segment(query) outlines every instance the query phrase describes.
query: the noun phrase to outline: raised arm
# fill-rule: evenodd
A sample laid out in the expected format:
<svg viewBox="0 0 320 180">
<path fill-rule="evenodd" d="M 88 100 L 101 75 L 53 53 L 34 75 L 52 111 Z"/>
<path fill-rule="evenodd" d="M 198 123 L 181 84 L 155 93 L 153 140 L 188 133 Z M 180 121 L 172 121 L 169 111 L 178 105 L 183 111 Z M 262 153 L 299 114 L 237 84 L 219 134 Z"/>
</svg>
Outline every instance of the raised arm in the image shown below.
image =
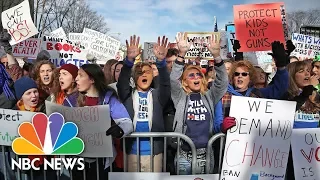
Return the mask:
<svg viewBox="0 0 320 180">
<path fill-rule="evenodd" d="M 123 67 L 119 76 L 118 82 L 117 85 L 118 94 L 122 102 L 126 100 L 127 98 L 131 96 L 132 88 L 130 85 L 130 80 L 131 76 L 132 68 L 133 67 L 135 58 L 140 54 L 140 50 L 139 45 L 140 37 L 137 37 L 137 39 L 135 34 L 133 37 L 131 35 L 130 40 L 130 46 L 127 39 L 126 41 L 127 49 L 127 56 L 124 60 L 124 62 Z"/>
</svg>

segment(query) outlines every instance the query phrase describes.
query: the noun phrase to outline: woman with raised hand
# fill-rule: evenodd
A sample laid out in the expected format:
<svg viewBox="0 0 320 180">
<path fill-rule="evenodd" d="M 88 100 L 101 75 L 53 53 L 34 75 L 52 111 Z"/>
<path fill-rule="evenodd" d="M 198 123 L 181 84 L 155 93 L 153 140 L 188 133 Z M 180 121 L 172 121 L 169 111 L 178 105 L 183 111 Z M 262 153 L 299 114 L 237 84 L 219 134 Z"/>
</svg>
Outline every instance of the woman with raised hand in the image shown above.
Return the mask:
<svg viewBox="0 0 320 180">
<path fill-rule="evenodd" d="M 78 74 L 78 67 L 72 64 L 64 64 L 58 69 L 59 73 L 59 86 L 55 87 L 53 87 L 53 93 L 49 96 L 47 100 L 62 105 L 70 107 L 76 107 L 78 94 L 77 85 L 75 81 L 76 78 Z"/>
<path fill-rule="evenodd" d="M 80 92 L 77 103 L 78 107 L 90 106 L 105 105 L 109 105 L 110 109 L 111 126 L 106 132 L 107 137 L 110 135 L 114 138 L 121 138 L 131 133 L 133 130 L 132 122 L 128 113 L 126 109 L 122 103 L 118 99 L 117 95 L 106 83 L 105 77 L 103 72 L 101 68 L 96 64 L 85 64 L 80 67 L 76 80 L 77 87 L 79 92 Z M 114 156 L 110 158 L 106 158 L 104 163 L 104 158 L 99 158 L 97 163 L 95 159 L 86 158 L 85 169 L 86 179 L 95 179 L 99 176 L 100 179 L 107 179 L 110 167 L 114 161 L 116 154 L 115 148 L 114 150 Z M 83 175 L 83 171 L 73 170 L 72 173 L 73 178 L 78 180 L 84 179 Z M 99 169 L 99 174 L 97 174 L 97 169 Z"/>
<path fill-rule="evenodd" d="M 153 79 L 153 70 L 149 62 L 141 62 L 134 64 L 135 59 L 140 53 L 139 43 L 140 37 L 130 36 L 130 45 L 127 40 L 127 55 L 122 68 L 117 85 L 119 97 L 127 109 L 133 122 L 135 132 L 165 132 L 163 113 L 163 109 L 170 97 L 170 81 L 165 59 L 168 49 L 168 39 L 164 35 L 160 43 L 160 37 L 158 37 L 158 42 L 154 47 L 153 51 L 157 58 L 156 63 L 159 73 L 158 77 L 159 81 L 157 88 L 153 89 L 151 86 Z M 139 146 L 140 162 L 137 162 L 137 155 L 138 151 L 137 146 L 137 141 L 134 139 L 126 139 L 126 152 L 128 155 L 128 171 L 131 172 L 151 172 L 152 170 L 150 165 L 151 145 L 149 138 L 139 138 Z M 163 138 L 154 138 L 153 147 L 153 162 L 154 172 L 162 172 L 162 163 L 164 149 Z M 130 80 L 131 74 L 132 74 L 136 87 L 132 88 L 130 85 Z M 140 171 L 137 167 L 137 163 L 140 163 Z"/>
<path fill-rule="evenodd" d="M 171 96 L 175 106 L 176 112 L 173 127 L 174 132 L 177 132 L 185 134 L 193 140 L 197 150 L 197 173 L 205 173 L 205 168 L 206 150 L 208 141 L 213 134 L 216 125 L 220 128 L 221 122 L 214 122 L 214 113 L 215 115 L 214 107 L 220 100 L 227 90 L 228 82 L 228 77 L 224 63 L 220 56 L 220 44 L 218 38 L 213 35 L 209 39 L 209 44 L 208 49 L 215 59 L 214 68 L 216 72 L 216 78 L 209 91 L 207 87 L 207 82 L 199 66 L 191 65 L 187 66 L 184 71 L 184 58 L 190 47 L 190 43 L 188 43 L 184 34 L 179 33 L 176 40 L 178 45 L 179 53 L 177 60 L 173 63 L 172 71 L 170 76 L 171 84 Z M 180 174 L 191 174 L 191 150 L 189 144 L 183 143 L 180 154 L 178 168 Z"/>
</svg>

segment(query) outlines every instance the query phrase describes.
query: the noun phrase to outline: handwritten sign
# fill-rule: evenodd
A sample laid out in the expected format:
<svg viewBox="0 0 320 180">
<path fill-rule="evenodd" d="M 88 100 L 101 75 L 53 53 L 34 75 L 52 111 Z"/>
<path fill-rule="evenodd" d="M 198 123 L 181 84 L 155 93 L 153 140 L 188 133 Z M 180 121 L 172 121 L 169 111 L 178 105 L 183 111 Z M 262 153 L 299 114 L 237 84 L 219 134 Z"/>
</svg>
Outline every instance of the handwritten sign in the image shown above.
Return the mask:
<svg viewBox="0 0 320 180">
<path fill-rule="evenodd" d="M 89 49 L 88 50 L 90 54 L 91 54 L 98 59 L 97 62 L 99 64 L 104 64 L 110 59 L 114 59 L 120 47 L 120 41 L 119 41 L 114 38 L 104 34 L 97 31 L 86 28 L 84 28 L 83 34 L 89 35 L 89 36 L 94 38 L 94 40 L 91 44 Z"/>
<path fill-rule="evenodd" d="M 36 38 L 31 38 L 27 39 L 18 43 L 13 46 L 13 55 L 16 57 L 27 57 L 31 59 L 36 59 L 37 56 L 40 50 L 41 46 L 41 40 Z"/>
<path fill-rule="evenodd" d="M 302 60 L 304 60 L 310 58 L 315 58 L 315 56 L 320 55 L 320 38 L 318 37 L 314 37 L 306 35 L 295 33 L 293 33 L 292 36 L 292 41 L 296 48 L 291 54 L 292 55 L 297 57 Z"/>
<path fill-rule="evenodd" d="M 271 3 L 267 4 L 260 4 L 238 5 L 234 5 L 234 18 L 235 26 L 237 37 L 241 44 L 240 52 L 260 51 L 271 50 L 271 43 L 276 40 L 285 43 L 283 26 L 282 23 L 280 8 L 281 3 Z"/>
<path fill-rule="evenodd" d="M 200 174 L 198 175 L 174 175 L 170 176 L 163 180 L 219 180 L 219 174 Z"/>
<path fill-rule="evenodd" d="M 227 135 L 223 162 L 223 166 L 221 172 L 221 180 L 246 180 L 253 179 L 266 180 L 275 179 L 284 180 L 286 172 L 287 163 L 294 118 L 295 114 L 296 102 L 274 100 L 268 99 L 232 96 L 230 116 L 236 118 L 236 126 L 230 129 Z"/>
<path fill-rule="evenodd" d="M 94 40 L 94 38 L 93 38 L 88 35 L 81 33 L 69 33 L 69 40 L 73 42 L 74 43 L 78 46 L 81 45 L 85 47 L 85 49 L 89 49 L 91 44 Z"/>
<path fill-rule="evenodd" d="M 86 107 L 81 107 L 77 108 L 73 107 L 67 107 L 46 101 L 46 110 L 47 116 L 55 112 L 58 112 L 62 114 L 67 122 L 73 122 L 77 125 L 79 130 L 78 137 L 84 141 L 85 147 L 85 151 L 79 156 L 86 157 L 113 157 L 113 147 L 112 143 L 111 136 L 106 136 L 106 130 L 108 130 L 111 124 L 109 105 L 94 106 Z"/>
<path fill-rule="evenodd" d="M 154 42 L 145 42 L 144 45 L 143 56 L 143 60 L 148 62 L 152 61 L 150 62 L 155 62 L 157 58 L 156 57 L 154 54 L 153 50 L 154 44 L 157 44 Z"/>
<path fill-rule="evenodd" d="M 13 140 L 17 137 L 19 137 L 18 132 L 18 128 L 21 123 L 26 122 L 31 122 L 32 118 L 35 113 L 33 112 L 22 111 L 5 109 L 0 109 L 0 120 L 1 124 L 0 129 L 0 145 L 9 146 L 11 146 Z"/>
<path fill-rule="evenodd" d="M 319 173 L 320 166 L 319 161 L 320 163 L 320 129 L 316 128 L 308 128 L 306 129 L 294 129 L 291 140 L 292 153 L 294 166 L 295 179 L 303 180 L 320 179 L 320 171 Z"/>
<path fill-rule="evenodd" d="M 189 42 L 193 44 L 191 46 L 185 57 L 190 59 L 194 59 L 200 56 L 202 60 L 203 59 L 213 59 L 213 57 L 209 50 L 208 50 L 207 46 L 209 43 L 209 37 L 211 37 L 213 33 L 220 41 L 220 33 L 218 32 L 186 32 L 187 40 Z"/>
<path fill-rule="evenodd" d="M 8 30 L 8 32 L 11 36 L 10 44 L 13 45 L 25 40 L 32 36 L 37 34 L 39 32 L 38 31 L 34 24 L 30 15 L 30 9 L 28 0 L 24 0 L 23 2 L 5 11 L 3 11 L 1 15 L 3 28 Z"/>
<path fill-rule="evenodd" d="M 87 53 L 83 46 L 83 48 L 77 46 L 72 42 L 71 41 L 59 38 L 55 38 L 47 36 L 43 36 L 42 39 L 42 49 L 47 50 L 50 54 L 51 58 L 50 59 L 51 62 L 55 64 L 56 67 L 59 67 L 65 64 L 73 64 L 79 67 L 84 64 L 88 64 L 89 63 L 86 57 Z"/>
<path fill-rule="evenodd" d="M 136 180 L 134 179 L 141 180 L 162 180 L 169 177 L 170 175 L 170 173 L 158 173 L 140 172 L 109 172 L 108 175 L 109 179 L 112 180 L 118 180 L 131 179 Z"/>
<path fill-rule="evenodd" d="M 243 55 L 244 59 L 245 59 L 249 60 L 252 64 L 261 67 L 264 71 L 264 72 L 268 73 L 272 73 L 272 56 L 271 56 L 267 54 L 272 52 L 270 51 L 257 51 L 255 52 L 244 52 Z"/>
<path fill-rule="evenodd" d="M 52 37 L 58 38 L 67 39 L 67 37 L 63 28 L 61 27 L 51 32 L 50 35 Z"/>
</svg>

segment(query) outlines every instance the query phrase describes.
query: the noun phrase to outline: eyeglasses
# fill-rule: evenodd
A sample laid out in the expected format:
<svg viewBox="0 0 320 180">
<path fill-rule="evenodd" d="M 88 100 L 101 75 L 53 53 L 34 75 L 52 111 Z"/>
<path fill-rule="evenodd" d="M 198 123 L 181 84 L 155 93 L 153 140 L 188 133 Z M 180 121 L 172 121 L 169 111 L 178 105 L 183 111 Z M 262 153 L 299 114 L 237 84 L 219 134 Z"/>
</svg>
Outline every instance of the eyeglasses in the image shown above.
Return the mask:
<svg viewBox="0 0 320 180">
<path fill-rule="evenodd" d="M 245 72 L 239 73 L 240 72 L 236 72 L 235 71 L 234 76 L 238 77 L 236 76 L 240 76 L 240 74 L 244 77 L 248 76 L 249 74 L 249 72 Z"/>
<path fill-rule="evenodd" d="M 197 78 L 202 79 L 203 77 L 201 73 L 190 73 L 189 75 L 188 73 L 188 77 L 187 75 L 188 79 L 191 79 L 192 80 Z"/>
</svg>

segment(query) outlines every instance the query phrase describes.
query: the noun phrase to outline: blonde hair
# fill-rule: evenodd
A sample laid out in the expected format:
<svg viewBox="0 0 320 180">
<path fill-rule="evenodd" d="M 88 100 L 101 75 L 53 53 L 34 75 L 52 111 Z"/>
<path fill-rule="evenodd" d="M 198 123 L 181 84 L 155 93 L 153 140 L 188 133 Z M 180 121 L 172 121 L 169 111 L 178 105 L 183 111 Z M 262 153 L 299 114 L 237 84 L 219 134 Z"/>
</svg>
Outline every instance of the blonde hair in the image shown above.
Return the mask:
<svg viewBox="0 0 320 180">
<path fill-rule="evenodd" d="M 232 85 L 233 83 L 233 79 L 235 75 L 234 74 L 237 68 L 239 67 L 247 69 L 248 73 L 249 71 L 250 85 L 252 85 L 256 83 L 256 70 L 255 68 L 250 61 L 246 60 L 240 60 L 242 61 L 237 61 L 234 63 L 233 64 L 230 75 L 230 81 Z"/>
<path fill-rule="evenodd" d="M 208 89 L 208 87 L 207 89 L 208 83 L 205 77 L 205 76 L 201 70 L 202 69 L 198 66 L 194 65 L 190 65 L 186 67 L 181 77 L 181 81 L 182 87 L 187 94 L 193 93 L 192 92 L 192 91 L 187 85 L 186 80 L 188 73 L 188 71 L 194 69 L 198 71 L 202 76 L 203 78 L 201 79 L 200 92 L 201 94 L 205 94 Z"/>
</svg>

